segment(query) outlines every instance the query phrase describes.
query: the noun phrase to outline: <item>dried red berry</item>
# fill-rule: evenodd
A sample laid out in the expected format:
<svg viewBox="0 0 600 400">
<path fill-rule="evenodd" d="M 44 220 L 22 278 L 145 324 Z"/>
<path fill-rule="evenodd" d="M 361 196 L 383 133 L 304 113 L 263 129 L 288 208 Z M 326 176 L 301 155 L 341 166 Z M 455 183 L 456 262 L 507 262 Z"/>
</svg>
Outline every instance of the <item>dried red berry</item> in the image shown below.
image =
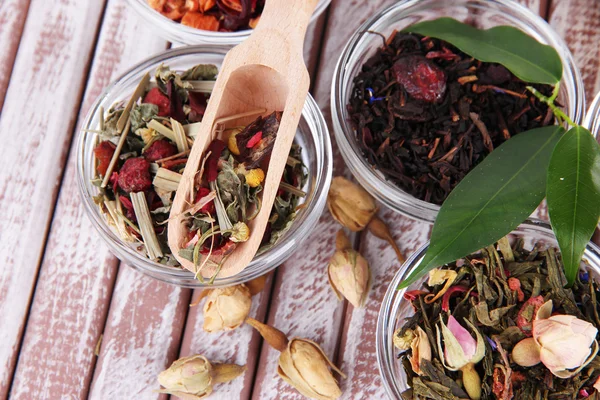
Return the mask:
<svg viewBox="0 0 600 400">
<path fill-rule="evenodd" d="M 119 172 L 118 183 L 119 187 L 127 193 L 145 191 L 152 187 L 152 183 L 149 169 L 151 164 L 141 156 L 136 158 L 131 158 L 126 160 Z"/>
<path fill-rule="evenodd" d="M 158 87 L 155 87 L 150 90 L 143 99 L 143 103 L 148 103 L 156 105 L 159 107 L 158 116 L 170 116 L 170 103 L 169 99 L 166 95 L 162 93 Z"/>
<path fill-rule="evenodd" d="M 214 201 L 210 201 L 210 202 L 204 205 L 199 211 L 204 213 L 213 214 L 215 213 L 215 208 Z M 208 188 L 202 187 L 201 187 L 196 194 L 195 203 L 197 203 L 211 192 Z"/>
<path fill-rule="evenodd" d="M 167 139 L 162 139 L 154 142 L 146 149 L 143 155 L 149 162 L 154 162 L 161 159 L 172 156 L 177 154 L 177 148 L 171 143 Z"/>
<path fill-rule="evenodd" d="M 517 319 L 516 321 L 517 325 L 526 336 L 531 337 L 532 335 L 532 323 L 539 309 L 544 303 L 544 298 L 540 295 L 535 297 L 532 297 L 525 302 L 522 306 L 518 313 Z"/>
<path fill-rule="evenodd" d="M 105 141 L 98 144 L 94 150 L 94 153 L 98 161 L 97 172 L 104 176 L 106 172 L 114 153 L 116 147 L 113 143 L 108 141 Z"/>
<path fill-rule="evenodd" d="M 409 95 L 416 99 L 432 103 L 440 101 L 444 96 L 446 89 L 446 82 L 447 78 L 445 72 L 433 62 L 422 56 L 412 55 L 403 57 L 396 61 L 392 67 L 392 72 L 397 82 L 401 84 Z"/>
</svg>

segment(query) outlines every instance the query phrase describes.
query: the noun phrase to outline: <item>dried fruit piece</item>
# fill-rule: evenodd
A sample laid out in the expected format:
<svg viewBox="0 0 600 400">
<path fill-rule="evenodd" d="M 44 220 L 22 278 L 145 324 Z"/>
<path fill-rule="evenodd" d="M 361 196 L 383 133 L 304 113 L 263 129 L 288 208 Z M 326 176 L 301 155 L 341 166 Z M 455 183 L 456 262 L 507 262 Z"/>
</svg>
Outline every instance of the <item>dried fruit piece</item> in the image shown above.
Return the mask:
<svg viewBox="0 0 600 400">
<path fill-rule="evenodd" d="M 149 169 L 150 165 L 148 161 L 142 157 L 138 157 L 136 158 L 131 158 L 126 160 L 119 172 L 118 180 L 118 184 L 121 189 L 128 193 L 146 191 L 152 187 L 152 183 Z"/>
<path fill-rule="evenodd" d="M 392 67 L 392 72 L 397 82 L 401 84 L 409 95 L 416 99 L 432 103 L 440 101 L 445 94 L 447 77 L 444 71 L 433 62 L 422 56 L 412 55 L 403 57 L 396 61 Z"/>
<path fill-rule="evenodd" d="M 177 148 L 171 143 L 165 139 L 161 139 L 154 142 L 150 145 L 143 154 L 146 159 L 150 162 L 154 162 L 161 159 L 172 156 L 177 154 Z"/>
<path fill-rule="evenodd" d="M 103 176 L 106 172 L 114 153 L 116 147 L 113 143 L 108 141 L 104 141 L 97 145 L 95 149 L 94 148 L 94 153 L 98 161 L 97 172 Z"/>
<path fill-rule="evenodd" d="M 211 31 L 218 31 L 219 27 L 219 21 L 215 17 L 211 15 L 207 15 L 199 12 L 186 12 L 181 21 L 182 24 L 188 26 L 198 29 L 206 30 Z"/>
<path fill-rule="evenodd" d="M 162 117 L 169 116 L 169 112 L 170 104 L 168 97 L 160 91 L 161 90 L 157 87 L 150 89 L 143 100 L 143 103 L 149 103 L 158 106 L 159 110 L 157 115 Z"/>
</svg>

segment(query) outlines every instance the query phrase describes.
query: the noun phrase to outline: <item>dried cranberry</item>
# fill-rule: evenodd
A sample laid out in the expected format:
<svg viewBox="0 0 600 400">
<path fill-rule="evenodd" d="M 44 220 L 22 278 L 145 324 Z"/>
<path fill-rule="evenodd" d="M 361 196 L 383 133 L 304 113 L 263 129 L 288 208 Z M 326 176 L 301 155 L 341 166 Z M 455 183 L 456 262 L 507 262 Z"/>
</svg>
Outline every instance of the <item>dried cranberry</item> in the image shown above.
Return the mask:
<svg viewBox="0 0 600 400">
<path fill-rule="evenodd" d="M 113 143 L 108 141 L 105 141 L 98 144 L 94 150 L 94 153 L 99 163 L 98 162 L 97 170 L 100 175 L 105 175 L 116 148 L 116 147 Z"/>
<path fill-rule="evenodd" d="M 162 139 L 154 142 L 148 147 L 144 153 L 144 157 L 150 162 L 154 162 L 161 159 L 177 154 L 177 148 L 171 143 L 167 139 Z"/>
<path fill-rule="evenodd" d="M 215 212 L 215 208 L 214 201 L 211 201 L 205 205 L 198 211 L 209 214 L 213 214 Z M 195 203 L 197 203 L 211 192 L 208 188 L 202 187 L 198 190 L 198 193 L 196 194 Z"/>
<path fill-rule="evenodd" d="M 159 88 L 155 87 L 150 90 L 143 99 L 143 103 L 148 103 L 152 104 L 157 105 L 159 110 L 158 112 L 158 116 L 169 116 L 170 104 L 169 99 L 166 95 L 161 92 Z"/>
<path fill-rule="evenodd" d="M 401 84 L 409 95 L 416 99 L 432 103 L 437 102 L 443 98 L 446 90 L 446 82 L 447 78 L 445 72 L 433 62 L 422 56 L 412 55 L 403 57 L 396 61 L 392 67 L 392 72 L 397 82 Z"/>
<path fill-rule="evenodd" d="M 138 192 L 147 190 L 152 187 L 152 183 L 149 169 L 150 167 L 150 163 L 142 157 L 133 158 L 127 159 L 119 171 L 118 184 L 121 189 L 128 193 L 133 192 Z"/>
</svg>

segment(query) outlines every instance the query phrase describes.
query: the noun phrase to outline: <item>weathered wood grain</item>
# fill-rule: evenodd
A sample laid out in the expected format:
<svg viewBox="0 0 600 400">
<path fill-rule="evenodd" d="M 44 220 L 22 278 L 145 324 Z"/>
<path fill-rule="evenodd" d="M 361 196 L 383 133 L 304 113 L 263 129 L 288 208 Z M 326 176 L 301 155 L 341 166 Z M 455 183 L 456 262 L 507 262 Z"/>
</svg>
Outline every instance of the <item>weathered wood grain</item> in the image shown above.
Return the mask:
<svg viewBox="0 0 600 400">
<path fill-rule="evenodd" d="M 77 187 L 75 141 L 73 147 L 62 184 L 30 313 L 12 389 L 12 397 L 17 398 L 59 398 L 69 395 L 78 398 L 86 398 L 95 362 L 94 349 L 102 333 L 117 271 L 117 261 L 103 244 L 98 245 L 98 235 L 85 215 Z M 110 82 L 131 65 L 145 58 L 150 54 L 165 48 L 166 42 L 155 35 L 135 14 L 131 14 L 122 0 L 111 0 L 107 6 L 85 95 L 84 105 L 79 114 L 81 124 L 91 103 Z"/>
<path fill-rule="evenodd" d="M 177 358 L 183 326 L 185 320 L 191 293 L 190 289 L 182 289 L 157 281 L 123 265 L 119 272 L 112 299 L 92 384 L 89 393 L 89 399 L 163 399 L 167 397 L 154 392 L 159 388 L 156 376 Z"/>
<path fill-rule="evenodd" d="M 2 109 L 5 96 L 8 86 L 15 58 L 21 37 L 29 6 L 29 1 L 25 0 L 6 0 L 0 3 L 0 48 L 4 49 L 0 55 L 0 112 Z"/>
<path fill-rule="evenodd" d="M 99 20 L 103 9 L 104 1 L 78 2 L 33 0 L 18 51 L 0 120 L 0 140 L 4 143 L 0 166 L 0 206 L 4 215 L 0 230 L 0 314 L 3 318 L 0 346 L 0 398 L 5 397 L 14 366 L 34 284 L 65 161 L 67 146 L 70 140 Z"/>
<path fill-rule="evenodd" d="M 600 1 L 594 0 L 553 0 L 550 5 L 549 16 L 550 25 L 564 38 L 568 45 L 582 74 L 586 91 L 587 102 L 591 102 L 596 94 L 600 89 Z"/>
<path fill-rule="evenodd" d="M 259 334 L 248 325 L 244 325 L 232 331 L 208 333 L 203 330 L 203 308 L 205 299 L 200 304 L 189 311 L 179 357 L 183 357 L 196 354 L 200 354 L 215 362 L 221 362 L 234 363 L 240 365 L 246 365 L 246 371 L 244 375 L 233 381 L 215 386 L 211 399 L 233 400 L 238 399 L 248 399 L 251 393 L 259 353 L 262 340 Z M 268 307 L 274 274 L 271 273 L 262 292 L 253 297 L 250 316 L 260 321 L 264 321 Z M 200 294 L 196 291 L 194 299 Z"/>
</svg>

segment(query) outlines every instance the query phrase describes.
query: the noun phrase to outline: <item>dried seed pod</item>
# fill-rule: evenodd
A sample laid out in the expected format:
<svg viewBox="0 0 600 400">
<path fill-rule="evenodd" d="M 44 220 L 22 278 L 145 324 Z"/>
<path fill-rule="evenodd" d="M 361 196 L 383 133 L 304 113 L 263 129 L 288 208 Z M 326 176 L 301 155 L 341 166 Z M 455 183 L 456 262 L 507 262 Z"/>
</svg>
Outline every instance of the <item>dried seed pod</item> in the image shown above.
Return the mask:
<svg viewBox="0 0 600 400">
<path fill-rule="evenodd" d="M 379 217 L 375 216 L 368 224 L 368 230 L 374 235 L 380 239 L 387 241 L 391 245 L 395 252 L 398 260 L 402 265 L 405 261 L 405 258 L 396 243 L 388 227 Z"/>
<path fill-rule="evenodd" d="M 220 288 L 211 290 L 207 297 L 207 300 L 204 306 L 204 323 L 203 327 L 205 331 L 210 332 L 235 329 L 243 323 L 249 314 L 251 306 L 251 294 L 249 289 L 243 284 L 225 288 Z"/>
<path fill-rule="evenodd" d="M 361 307 L 366 299 L 370 284 L 370 269 L 367 260 L 356 251 L 351 248 L 347 248 L 342 250 L 337 250 L 332 257 L 328 266 L 328 276 L 330 285 L 336 294 L 338 298 L 344 297 L 355 307 Z"/>
<path fill-rule="evenodd" d="M 245 366 L 241 366 L 233 364 L 213 364 L 206 358 L 200 355 L 188 356 L 175 361 L 169 368 L 158 375 L 158 381 L 165 388 L 158 392 L 177 396 L 183 399 L 195 400 L 204 398 L 211 394 L 213 390 L 213 384 L 218 383 L 224 383 L 233 380 L 245 371 Z"/>
<path fill-rule="evenodd" d="M 364 229 L 376 213 L 378 209 L 373 197 L 361 187 L 354 183 L 340 176 L 333 178 L 328 195 L 327 202 L 328 208 L 335 220 L 345 227 L 353 231 L 360 231 Z"/>
</svg>

